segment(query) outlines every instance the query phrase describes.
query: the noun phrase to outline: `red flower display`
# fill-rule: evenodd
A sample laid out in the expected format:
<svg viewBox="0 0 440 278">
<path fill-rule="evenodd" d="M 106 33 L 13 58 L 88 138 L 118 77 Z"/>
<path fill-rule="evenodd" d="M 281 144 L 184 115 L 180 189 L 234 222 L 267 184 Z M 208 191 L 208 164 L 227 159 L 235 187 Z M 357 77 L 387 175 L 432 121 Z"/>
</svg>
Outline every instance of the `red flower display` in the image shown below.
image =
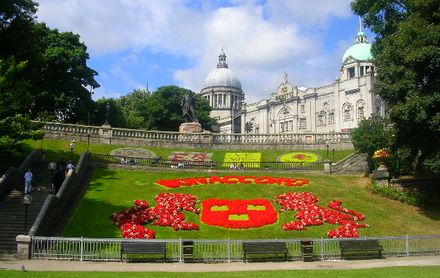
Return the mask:
<svg viewBox="0 0 440 278">
<path fill-rule="evenodd" d="M 293 210 L 297 211 L 296 217 L 298 220 L 285 223 L 282 228 L 285 230 L 304 230 L 306 226 L 321 225 L 325 222 L 332 224 L 338 224 L 342 225 L 338 229 L 332 230 L 327 233 L 327 236 L 332 238 L 341 237 L 358 237 L 359 235 L 358 228 L 368 227 L 368 225 L 356 223 L 355 221 L 362 221 L 366 218 L 363 214 L 342 207 L 342 203 L 337 200 L 333 200 L 327 206 L 337 211 L 327 209 L 316 204 L 319 199 L 310 192 L 296 192 L 294 193 L 286 193 L 275 196 L 275 202 L 281 205 L 283 210 Z"/>
<path fill-rule="evenodd" d="M 278 219 L 278 214 L 272 205 L 268 200 L 264 199 L 238 200 L 208 199 L 201 202 L 202 207 L 201 222 L 202 222 L 208 225 L 217 226 L 226 228 L 241 229 L 255 228 L 275 223 Z"/>
<path fill-rule="evenodd" d="M 309 180 L 305 178 L 291 178 L 279 177 L 263 176 L 259 177 L 255 176 L 212 176 L 210 177 L 182 178 L 167 180 L 158 180 L 154 182 L 157 184 L 165 187 L 172 188 L 177 188 L 185 186 L 205 185 L 218 183 L 223 184 L 236 184 L 240 183 L 245 184 L 274 184 L 286 186 L 300 186 L 308 184 Z"/>
<path fill-rule="evenodd" d="M 153 225 L 169 226 L 176 230 L 198 230 L 199 228 L 198 224 L 185 222 L 185 218 L 182 212 L 184 210 L 198 214 L 201 212 L 194 207 L 197 202 L 197 197 L 189 194 L 167 193 L 161 193 L 154 198 L 158 205 L 150 208 L 145 200 L 135 200 L 134 203 L 136 206 L 120 212 L 114 213 L 111 217 L 112 222 L 121 229 L 122 235 L 125 238 L 144 238 L 151 239 L 155 237 L 155 233 L 153 230 L 143 227 L 142 225 L 154 220 Z"/>
</svg>

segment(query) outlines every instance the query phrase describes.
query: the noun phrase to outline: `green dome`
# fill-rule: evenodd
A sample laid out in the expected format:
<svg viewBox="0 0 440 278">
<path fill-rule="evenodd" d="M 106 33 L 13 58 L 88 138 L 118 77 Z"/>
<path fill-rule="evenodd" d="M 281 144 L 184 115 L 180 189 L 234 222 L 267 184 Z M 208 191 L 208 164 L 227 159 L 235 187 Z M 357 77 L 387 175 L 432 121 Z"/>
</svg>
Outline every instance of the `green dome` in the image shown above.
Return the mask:
<svg viewBox="0 0 440 278">
<path fill-rule="evenodd" d="M 371 44 L 368 41 L 366 36 L 364 32 L 359 32 L 357 35 L 355 44 L 352 46 L 344 53 L 342 61 L 344 63 L 348 57 L 352 56 L 351 57 L 357 60 L 363 61 L 367 61 L 372 60 L 371 48 Z"/>
</svg>

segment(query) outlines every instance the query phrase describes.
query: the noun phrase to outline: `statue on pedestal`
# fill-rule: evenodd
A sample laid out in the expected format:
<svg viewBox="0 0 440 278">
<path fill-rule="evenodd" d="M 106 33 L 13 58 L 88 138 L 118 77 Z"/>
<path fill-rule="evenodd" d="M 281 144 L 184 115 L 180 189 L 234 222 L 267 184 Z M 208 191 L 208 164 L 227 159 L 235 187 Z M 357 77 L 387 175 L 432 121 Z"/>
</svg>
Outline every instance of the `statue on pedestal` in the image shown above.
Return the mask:
<svg viewBox="0 0 440 278">
<path fill-rule="evenodd" d="M 182 99 L 181 102 L 183 116 L 185 117 L 185 120 L 187 123 L 192 122 L 198 123 L 198 120 L 195 112 L 194 101 L 191 92 L 188 91 Z"/>
</svg>

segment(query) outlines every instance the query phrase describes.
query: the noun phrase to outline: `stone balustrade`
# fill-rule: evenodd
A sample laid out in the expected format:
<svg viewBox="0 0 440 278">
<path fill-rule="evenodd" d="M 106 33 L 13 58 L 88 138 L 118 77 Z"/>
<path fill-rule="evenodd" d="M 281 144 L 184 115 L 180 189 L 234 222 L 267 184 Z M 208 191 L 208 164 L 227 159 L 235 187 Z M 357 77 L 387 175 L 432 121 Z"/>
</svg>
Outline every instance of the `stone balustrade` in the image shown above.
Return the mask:
<svg viewBox="0 0 440 278">
<path fill-rule="evenodd" d="M 204 132 L 200 133 L 184 133 L 165 131 L 116 128 L 107 125 L 99 126 L 91 126 L 71 124 L 66 124 L 49 122 L 45 124 L 44 128 L 45 132 L 45 138 L 82 141 L 88 141 L 96 143 L 115 144 L 138 146 L 173 147 L 194 148 L 205 148 L 254 149 L 268 148 L 281 149 L 348 149 L 353 148 L 350 133 L 345 132 L 319 133 L 308 133 L 296 134 L 292 133 L 270 134 L 257 134 L 253 133 L 235 134 L 228 134 Z"/>
</svg>

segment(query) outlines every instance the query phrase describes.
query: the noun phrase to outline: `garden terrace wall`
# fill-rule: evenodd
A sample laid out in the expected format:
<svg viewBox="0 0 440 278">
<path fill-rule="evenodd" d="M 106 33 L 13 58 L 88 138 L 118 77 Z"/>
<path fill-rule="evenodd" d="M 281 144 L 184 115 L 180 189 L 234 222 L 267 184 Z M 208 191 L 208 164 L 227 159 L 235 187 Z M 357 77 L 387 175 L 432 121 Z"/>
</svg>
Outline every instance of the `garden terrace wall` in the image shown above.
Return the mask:
<svg viewBox="0 0 440 278">
<path fill-rule="evenodd" d="M 115 128 L 107 125 L 99 126 L 90 126 L 70 124 L 52 123 L 46 123 L 44 127 L 45 133 L 45 138 L 71 141 L 70 140 L 75 139 L 76 141 L 133 146 L 142 146 L 166 148 L 213 148 L 233 150 L 236 149 L 247 149 L 251 150 L 266 149 L 312 150 L 339 149 L 353 149 L 350 133 L 343 132 L 323 133 L 285 134 L 254 134 L 250 133 L 242 134 L 225 134 L 205 132 L 199 133 L 186 133 L 129 129 Z"/>
</svg>

